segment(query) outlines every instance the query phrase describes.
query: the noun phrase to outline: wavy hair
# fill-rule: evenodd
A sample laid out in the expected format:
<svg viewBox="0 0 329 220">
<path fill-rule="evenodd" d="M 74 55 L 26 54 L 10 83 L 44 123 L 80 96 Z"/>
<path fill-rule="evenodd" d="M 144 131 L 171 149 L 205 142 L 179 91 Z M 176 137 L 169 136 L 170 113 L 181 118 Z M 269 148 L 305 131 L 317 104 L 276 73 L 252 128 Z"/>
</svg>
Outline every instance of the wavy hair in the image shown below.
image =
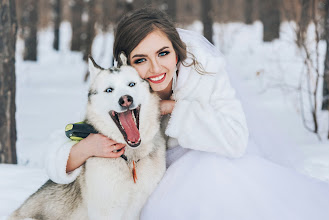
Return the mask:
<svg viewBox="0 0 329 220">
<path fill-rule="evenodd" d="M 131 13 L 127 14 L 119 21 L 115 30 L 115 38 L 113 48 L 113 54 L 116 61 L 118 61 L 118 65 L 121 66 L 119 56 L 122 51 L 129 57 L 131 53 L 146 36 L 152 32 L 157 29 L 163 32 L 168 38 L 171 42 L 176 53 L 178 57 L 178 62 L 180 62 L 185 66 L 193 66 L 200 74 L 205 73 L 204 69 L 200 63 L 196 60 L 195 56 L 187 51 L 185 43 L 181 39 L 176 29 L 174 24 L 168 16 L 163 12 L 157 9 L 151 8 L 148 7 L 136 10 Z M 191 64 L 186 63 L 187 53 L 189 54 L 192 60 Z M 131 59 L 128 59 L 128 64 L 130 64 L 129 61 Z"/>
</svg>

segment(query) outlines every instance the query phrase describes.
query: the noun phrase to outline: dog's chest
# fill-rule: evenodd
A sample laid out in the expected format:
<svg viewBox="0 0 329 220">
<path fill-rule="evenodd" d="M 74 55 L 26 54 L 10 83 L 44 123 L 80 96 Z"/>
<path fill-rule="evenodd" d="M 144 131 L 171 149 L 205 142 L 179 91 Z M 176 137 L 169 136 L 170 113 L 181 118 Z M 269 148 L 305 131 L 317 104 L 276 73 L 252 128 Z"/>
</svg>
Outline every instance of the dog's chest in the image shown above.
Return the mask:
<svg viewBox="0 0 329 220">
<path fill-rule="evenodd" d="M 133 177 L 133 167 L 132 163 L 128 164 L 123 158 L 112 159 L 96 158 L 92 158 L 87 161 L 85 173 L 86 193 L 89 199 L 95 199 L 100 202 L 101 201 L 105 203 L 114 203 L 113 206 L 120 206 L 125 203 L 142 192 L 152 191 L 161 177 L 162 176 L 156 177 L 152 176 L 157 168 L 146 159 L 139 161 L 135 164 L 135 168 L 137 179 L 135 184 Z"/>
</svg>

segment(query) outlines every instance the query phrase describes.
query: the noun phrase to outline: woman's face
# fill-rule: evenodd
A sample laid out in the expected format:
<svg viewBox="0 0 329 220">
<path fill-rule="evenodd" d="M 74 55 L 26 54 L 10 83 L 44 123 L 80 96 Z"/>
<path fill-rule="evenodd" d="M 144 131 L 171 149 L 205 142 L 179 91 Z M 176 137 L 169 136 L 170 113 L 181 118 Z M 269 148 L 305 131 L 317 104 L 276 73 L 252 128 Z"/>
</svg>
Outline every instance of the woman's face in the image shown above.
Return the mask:
<svg viewBox="0 0 329 220">
<path fill-rule="evenodd" d="M 130 63 L 137 71 L 141 77 L 149 82 L 151 87 L 153 91 L 159 92 L 164 91 L 168 91 L 165 89 L 171 88 L 171 83 L 176 67 L 177 57 L 174 49 L 171 42 L 164 33 L 159 30 L 155 30 L 146 36 L 137 46 L 131 53 L 129 57 Z"/>
</svg>

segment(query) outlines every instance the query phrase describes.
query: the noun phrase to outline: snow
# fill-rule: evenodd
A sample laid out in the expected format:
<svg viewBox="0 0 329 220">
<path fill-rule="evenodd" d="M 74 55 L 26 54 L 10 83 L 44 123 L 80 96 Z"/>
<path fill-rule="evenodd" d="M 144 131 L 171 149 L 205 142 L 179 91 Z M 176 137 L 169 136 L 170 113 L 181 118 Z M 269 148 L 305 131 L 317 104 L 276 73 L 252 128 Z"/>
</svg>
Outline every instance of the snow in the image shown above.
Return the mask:
<svg viewBox="0 0 329 220">
<path fill-rule="evenodd" d="M 320 120 L 320 134 L 321 140 L 315 135 L 306 130 L 302 123 L 299 99 L 299 92 L 295 89 L 298 85 L 303 70 L 302 55 L 294 44 L 293 23 L 282 23 L 280 38 L 270 43 L 262 43 L 262 26 L 260 22 L 255 22 L 252 26 L 239 23 L 221 24 L 214 24 L 214 43 L 225 55 L 230 71 L 232 84 L 235 88 L 245 108 L 249 109 L 248 122 L 249 126 L 255 127 L 261 124 L 265 142 L 285 143 L 277 145 L 277 149 L 258 149 L 267 158 L 282 165 L 290 166 L 305 174 L 329 183 L 329 142 L 326 138 L 329 124 L 328 112 L 318 112 Z M 71 31 L 69 23 L 64 22 L 61 26 L 61 45 L 59 53 L 51 48 L 53 38 L 52 29 L 41 30 L 38 36 L 38 62 L 22 61 L 22 55 L 23 45 L 22 41 L 18 40 L 16 61 L 17 81 L 17 145 L 18 165 L 0 164 L 0 220 L 4 219 L 15 209 L 32 193 L 47 180 L 47 175 L 43 167 L 44 156 L 51 142 L 59 133 L 64 132 L 64 128 L 67 123 L 81 121 L 84 116 L 84 110 L 87 99 L 87 84 L 83 80 L 88 67 L 82 60 L 82 53 L 69 51 Z M 112 66 L 112 54 L 113 33 L 99 33 L 95 38 L 92 54 L 97 63 L 104 67 Z M 322 71 L 325 49 L 325 42 L 320 43 L 320 67 Z M 199 21 L 186 28 L 201 32 L 203 27 Z"/>
</svg>

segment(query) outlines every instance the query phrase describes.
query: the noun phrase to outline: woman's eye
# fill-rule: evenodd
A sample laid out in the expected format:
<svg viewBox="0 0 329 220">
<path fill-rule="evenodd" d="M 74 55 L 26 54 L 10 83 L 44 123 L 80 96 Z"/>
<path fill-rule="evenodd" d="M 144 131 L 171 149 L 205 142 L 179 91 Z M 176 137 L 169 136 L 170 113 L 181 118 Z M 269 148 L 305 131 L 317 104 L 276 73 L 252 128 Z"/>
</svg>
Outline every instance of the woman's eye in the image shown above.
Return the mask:
<svg viewBox="0 0 329 220">
<path fill-rule="evenodd" d="M 131 87 L 133 87 L 137 84 L 133 82 L 129 83 L 130 88 Z"/>
<path fill-rule="evenodd" d="M 167 51 L 162 51 L 164 52 L 160 52 L 159 55 L 160 57 L 163 56 L 167 55 L 171 52 Z"/>
<path fill-rule="evenodd" d="M 136 64 L 138 64 L 143 62 L 147 60 L 144 58 L 140 58 L 142 59 L 138 59 L 133 62 Z"/>
<path fill-rule="evenodd" d="M 104 91 L 107 93 L 111 93 L 113 90 L 113 88 L 108 88 Z"/>
</svg>

